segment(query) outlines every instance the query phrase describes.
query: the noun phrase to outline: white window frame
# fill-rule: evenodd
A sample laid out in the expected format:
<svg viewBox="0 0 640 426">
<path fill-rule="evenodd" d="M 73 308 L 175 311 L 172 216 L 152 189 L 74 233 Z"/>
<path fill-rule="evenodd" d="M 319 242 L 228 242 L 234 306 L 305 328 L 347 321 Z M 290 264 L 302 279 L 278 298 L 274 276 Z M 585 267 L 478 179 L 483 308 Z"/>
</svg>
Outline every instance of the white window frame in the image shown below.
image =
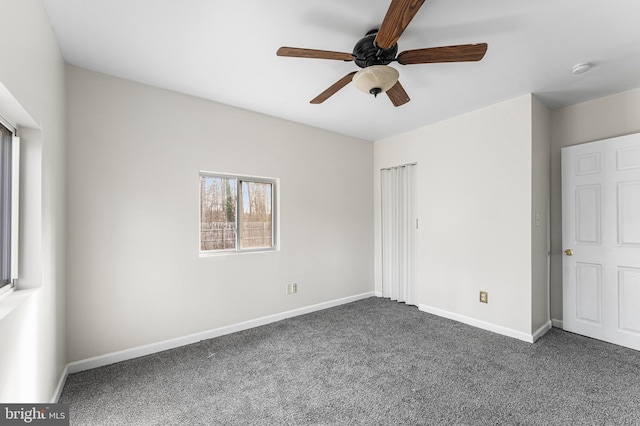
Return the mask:
<svg viewBox="0 0 640 426">
<path fill-rule="evenodd" d="M 10 282 L 0 287 L 0 296 L 3 296 L 15 290 L 16 284 L 18 279 L 19 265 L 19 209 L 20 169 L 20 138 L 18 137 L 16 127 L 7 120 L 0 116 L 0 124 L 12 134 L 12 139 L 11 178 L 11 195 L 10 193 L 11 205 L 10 244 L 9 243 L 10 257 Z"/>
<path fill-rule="evenodd" d="M 204 257 L 228 254 L 265 252 L 269 252 L 278 250 L 279 231 L 278 227 L 279 193 L 279 179 L 275 178 L 213 172 L 200 171 L 198 181 L 200 186 L 201 177 L 210 177 L 236 180 L 236 236 L 235 249 L 202 250 L 201 240 L 202 236 L 201 203 L 201 193 L 199 190 L 198 201 L 198 247 L 200 256 Z M 242 214 L 243 208 L 242 182 L 250 182 L 271 184 L 271 228 L 272 244 L 268 247 L 246 248 L 241 248 L 242 230 Z"/>
</svg>

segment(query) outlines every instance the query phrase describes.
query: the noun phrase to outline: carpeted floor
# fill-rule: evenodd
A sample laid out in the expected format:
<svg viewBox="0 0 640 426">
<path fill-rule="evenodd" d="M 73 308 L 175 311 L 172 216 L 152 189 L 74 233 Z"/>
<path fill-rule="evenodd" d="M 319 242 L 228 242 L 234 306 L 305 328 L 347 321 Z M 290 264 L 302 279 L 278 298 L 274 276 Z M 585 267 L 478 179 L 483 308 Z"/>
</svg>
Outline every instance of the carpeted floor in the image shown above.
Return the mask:
<svg viewBox="0 0 640 426">
<path fill-rule="evenodd" d="M 129 361 L 71 375 L 66 382 L 60 402 L 70 403 L 71 425 L 528 425 L 640 425 L 640 352 L 553 329 L 533 345 L 422 312 L 415 308 L 378 297 L 360 301 Z"/>
</svg>

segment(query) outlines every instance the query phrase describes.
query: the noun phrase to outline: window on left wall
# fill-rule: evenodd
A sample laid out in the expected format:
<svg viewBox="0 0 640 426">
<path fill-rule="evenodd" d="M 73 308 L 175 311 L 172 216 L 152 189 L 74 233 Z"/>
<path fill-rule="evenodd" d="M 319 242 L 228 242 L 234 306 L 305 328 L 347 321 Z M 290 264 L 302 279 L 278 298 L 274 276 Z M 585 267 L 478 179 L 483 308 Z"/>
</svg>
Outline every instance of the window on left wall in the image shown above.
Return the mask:
<svg viewBox="0 0 640 426">
<path fill-rule="evenodd" d="M 277 180 L 272 178 L 264 178 L 200 172 L 200 254 L 207 254 L 272 250 L 276 248 L 276 202 Z"/>
<path fill-rule="evenodd" d="M 16 130 L 0 121 L 0 294 L 10 290 L 14 286 L 17 275 L 17 267 L 18 213 L 17 209 L 18 203 L 19 151 L 19 140 L 16 136 Z"/>
</svg>

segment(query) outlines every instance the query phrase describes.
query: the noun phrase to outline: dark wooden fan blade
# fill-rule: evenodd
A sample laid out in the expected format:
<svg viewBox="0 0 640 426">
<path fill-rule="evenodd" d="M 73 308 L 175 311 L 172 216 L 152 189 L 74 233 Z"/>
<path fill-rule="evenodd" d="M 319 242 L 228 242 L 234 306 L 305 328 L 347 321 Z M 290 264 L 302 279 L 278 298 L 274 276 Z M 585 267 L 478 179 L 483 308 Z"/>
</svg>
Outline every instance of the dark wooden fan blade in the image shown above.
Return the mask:
<svg viewBox="0 0 640 426">
<path fill-rule="evenodd" d="M 309 102 L 315 104 L 319 104 L 323 102 L 333 95 L 352 81 L 352 77 L 357 73 L 355 71 L 346 75 L 324 91 L 314 99 Z"/>
<path fill-rule="evenodd" d="M 381 26 L 377 34 L 375 42 L 379 48 L 386 49 L 395 45 L 400 37 L 420 8 L 423 4 L 425 0 L 392 0 Z"/>
<path fill-rule="evenodd" d="M 391 101 L 395 107 L 401 106 L 410 101 L 410 99 L 408 95 L 398 80 L 392 88 L 386 91 L 386 93 Z"/>
<path fill-rule="evenodd" d="M 277 51 L 277 56 L 295 57 L 308 58 L 325 59 L 349 61 L 353 61 L 353 55 L 349 53 L 310 49 L 287 47 L 280 47 Z"/>
<path fill-rule="evenodd" d="M 397 58 L 398 63 L 405 65 L 412 64 L 438 63 L 449 62 L 455 62 L 478 61 L 484 57 L 488 47 L 486 43 L 473 44 L 428 48 L 405 51 L 400 53 Z"/>
</svg>

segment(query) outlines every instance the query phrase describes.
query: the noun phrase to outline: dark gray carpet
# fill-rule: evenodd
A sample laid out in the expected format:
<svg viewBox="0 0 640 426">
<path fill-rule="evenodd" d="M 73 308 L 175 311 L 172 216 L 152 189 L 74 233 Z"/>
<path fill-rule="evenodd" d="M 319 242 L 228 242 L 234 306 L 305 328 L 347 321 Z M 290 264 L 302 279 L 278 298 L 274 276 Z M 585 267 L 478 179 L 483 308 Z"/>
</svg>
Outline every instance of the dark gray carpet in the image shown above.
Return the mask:
<svg viewBox="0 0 640 426">
<path fill-rule="evenodd" d="M 129 361 L 71 375 L 66 382 L 60 402 L 70 403 L 71 425 L 435 425 L 640 425 L 640 352 L 553 329 L 533 345 L 422 312 L 415 308 L 377 297 L 364 300 Z"/>
</svg>

